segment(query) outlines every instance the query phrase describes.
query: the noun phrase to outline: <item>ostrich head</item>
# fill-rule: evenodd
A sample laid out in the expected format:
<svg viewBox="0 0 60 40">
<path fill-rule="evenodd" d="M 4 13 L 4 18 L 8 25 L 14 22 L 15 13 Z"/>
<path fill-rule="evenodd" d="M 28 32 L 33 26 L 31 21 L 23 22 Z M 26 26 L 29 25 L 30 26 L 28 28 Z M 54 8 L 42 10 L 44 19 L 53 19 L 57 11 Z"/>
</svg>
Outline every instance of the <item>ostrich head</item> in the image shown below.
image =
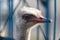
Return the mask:
<svg viewBox="0 0 60 40">
<path fill-rule="evenodd" d="M 26 35 L 26 31 L 32 27 L 35 28 L 33 26 L 38 23 L 43 23 L 47 21 L 47 19 L 46 18 L 42 16 L 41 11 L 34 8 L 26 7 L 24 7 L 22 8 L 15 13 L 17 14 L 14 14 L 15 18 L 16 26 L 16 34 L 17 40 L 27 40 L 25 39 Z M 48 20 L 49 22 L 51 21 L 49 20 Z M 28 34 L 27 33 L 27 35 L 28 35 Z"/>
</svg>

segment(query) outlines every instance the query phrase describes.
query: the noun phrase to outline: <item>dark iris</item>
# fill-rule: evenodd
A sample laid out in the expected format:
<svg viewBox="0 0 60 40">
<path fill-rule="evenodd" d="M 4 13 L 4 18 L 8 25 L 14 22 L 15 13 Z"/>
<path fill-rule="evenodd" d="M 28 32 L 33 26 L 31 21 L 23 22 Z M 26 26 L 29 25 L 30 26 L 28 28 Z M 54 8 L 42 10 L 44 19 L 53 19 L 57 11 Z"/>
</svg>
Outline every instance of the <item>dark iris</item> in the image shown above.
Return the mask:
<svg viewBox="0 0 60 40">
<path fill-rule="evenodd" d="M 21 17 L 26 20 L 27 20 L 34 17 L 35 19 L 36 17 L 34 15 L 30 14 L 26 14 Z"/>
</svg>

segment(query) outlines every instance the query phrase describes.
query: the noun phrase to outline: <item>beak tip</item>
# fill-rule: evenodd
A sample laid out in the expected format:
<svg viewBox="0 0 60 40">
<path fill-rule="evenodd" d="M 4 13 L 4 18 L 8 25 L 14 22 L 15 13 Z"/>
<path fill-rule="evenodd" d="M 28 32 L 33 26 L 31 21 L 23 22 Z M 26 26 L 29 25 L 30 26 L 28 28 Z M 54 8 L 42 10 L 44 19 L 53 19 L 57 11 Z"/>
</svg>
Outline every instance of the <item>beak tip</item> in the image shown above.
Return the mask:
<svg viewBox="0 0 60 40">
<path fill-rule="evenodd" d="M 46 20 L 50 23 L 53 21 L 51 20 Z"/>
</svg>

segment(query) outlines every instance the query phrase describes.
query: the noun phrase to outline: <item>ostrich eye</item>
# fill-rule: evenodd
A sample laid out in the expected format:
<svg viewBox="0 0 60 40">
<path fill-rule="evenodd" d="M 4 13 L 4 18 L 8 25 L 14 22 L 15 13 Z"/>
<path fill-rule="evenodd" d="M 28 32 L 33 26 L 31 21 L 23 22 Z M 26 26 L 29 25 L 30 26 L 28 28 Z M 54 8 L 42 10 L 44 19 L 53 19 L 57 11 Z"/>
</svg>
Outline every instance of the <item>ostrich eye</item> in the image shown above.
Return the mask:
<svg viewBox="0 0 60 40">
<path fill-rule="evenodd" d="M 21 17 L 26 20 L 27 20 L 31 18 L 35 18 L 37 17 L 31 14 L 25 14 Z"/>
</svg>

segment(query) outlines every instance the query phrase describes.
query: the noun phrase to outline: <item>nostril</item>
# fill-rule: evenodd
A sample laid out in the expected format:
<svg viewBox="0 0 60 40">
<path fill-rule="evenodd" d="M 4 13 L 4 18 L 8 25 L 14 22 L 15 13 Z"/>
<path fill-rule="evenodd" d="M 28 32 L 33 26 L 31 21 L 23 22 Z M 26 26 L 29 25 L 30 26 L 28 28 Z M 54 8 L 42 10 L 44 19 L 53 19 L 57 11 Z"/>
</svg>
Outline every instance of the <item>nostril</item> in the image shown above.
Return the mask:
<svg viewBox="0 0 60 40">
<path fill-rule="evenodd" d="M 43 19 L 41 16 L 40 19 Z"/>
<path fill-rule="evenodd" d="M 40 20 L 45 20 L 45 18 L 40 17 Z"/>
</svg>

